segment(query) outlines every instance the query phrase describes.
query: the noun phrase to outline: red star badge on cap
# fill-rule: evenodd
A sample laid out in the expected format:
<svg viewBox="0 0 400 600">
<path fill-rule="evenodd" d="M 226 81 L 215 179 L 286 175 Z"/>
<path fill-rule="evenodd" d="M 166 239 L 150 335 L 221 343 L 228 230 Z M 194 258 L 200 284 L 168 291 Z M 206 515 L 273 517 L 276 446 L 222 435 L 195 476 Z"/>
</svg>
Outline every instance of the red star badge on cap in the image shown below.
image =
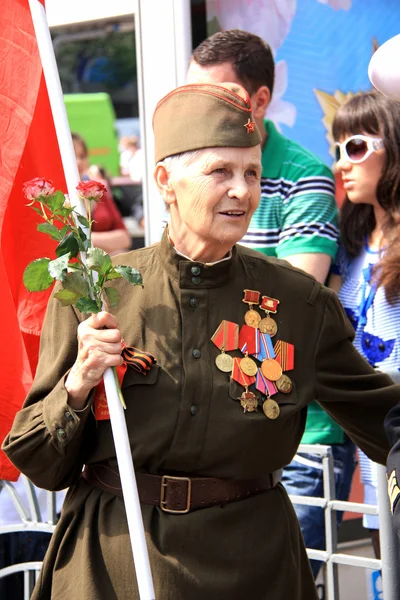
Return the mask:
<svg viewBox="0 0 400 600">
<path fill-rule="evenodd" d="M 250 117 L 245 125 L 244 123 L 244 127 L 246 127 L 247 131 L 247 133 L 251 133 L 255 131 L 255 125 L 256 125 L 254 121 L 251 121 Z"/>
</svg>

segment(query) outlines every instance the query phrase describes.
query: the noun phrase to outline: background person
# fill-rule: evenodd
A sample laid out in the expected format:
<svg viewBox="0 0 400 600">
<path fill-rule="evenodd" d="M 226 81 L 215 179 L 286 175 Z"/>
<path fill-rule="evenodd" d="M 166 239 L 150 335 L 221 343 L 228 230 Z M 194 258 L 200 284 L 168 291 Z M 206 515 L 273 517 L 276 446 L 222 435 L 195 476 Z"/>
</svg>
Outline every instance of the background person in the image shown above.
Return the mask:
<svg viewBox="0 0 400 600">
<path fill-rule="evenodd" d="M 234 81 L 244 86 L 251 97 L 254 117 L 262 137 L 261 203 L 252 218 L 249 229 L 241 243 L 267 255 L 282 258 L 311 274 L 322 283 L 326 281 L 332 261 L 336 256 L 338 235 L 337 210 L 334 194 L 334 180 L 330 169 L 319 159 L 297 143 L 284 137 L 265 116 L 273 94 L 275 65 L 270 47 L 258 36 L 242 30 L 230 30 L 217 33 L 204 41 L 194 50 L 187 76 L 188 83 Z M 335 482 L 336 498 L 348 500 L 355 463 L 353 442 L 317 403 L 311 403 L 308 408 L 305 433 L 302 444 L 331 444 L 335 467 Z M 282 480 L 289 494 L 323 497 L 323 477 L 322 458 L 316 454 L 300 452 L 284 470 Z M 325 528 L 323 518 L 309 505 L 295 505 L 307 548 L 325 549 Z M 320 562 L 312 561 L 314 576 L 319 572 Z"/>
<path fill-rule="evenodd" d="M 43 330 L 39 366 L 33 386 L 2 447 L 14 463 L 42 487 L 56 489 L 71 485 L 32 600 L 56 598 L 138 599 L 137 589 L 112 435 L 109 420 L 94 422 L 92 389 L 100 382 L 105 368 L 122 364 L 121 341 L 152 353 L 158 359 L 145 376 L 130 368 L 126 373 L 122 386 L 127 406 L 126 416 L 157 598 L 168 600 L 244 600 L 317 600 L 317 595 L 298 522 L 291 503 L 279 480 L 280 469 L 292 459 L 303 433 L 307 405 L 316 398 L 374 460 L 385 461 L 388 449 L 383 429 L 384 414 L 397 402 L 400 388 L 365 362 L 352 344 L 352 330 L 335 294 L 303 272 L 235 243 L 242 238 L 260 198 L 261 155 L 260 136 L 252 120 L 249 96 L 238 84 L 182 86 L 159 101 L 154 114 L 156 182 L 171 215 L 161 243 L 124 255 L 124 262 L 142 271 L 144 289 L 116 280 L 122 299 L 113 315 L 104 312 L 86 319 L 71 306 L 64 308 L 51 299 Z M 276 359 L 259 357 L 255 343 L 257 328 L 243 325 L 261 318 L 258 300 L 273 302 L 278 298 Z M 274 396 L 266 398 L 249 374 L 252 361 L 263 374 L 261 381 Z M 246 358 L 239 349 L 239 328 L 246 341 Z M 289 368 L 283 387 L 276 377 Z"/>
<path fill-rule="evenodd" d="M 94 203 L 92 215 L 94 222 L 92 230 L 92 241 L 94 246 L 102 249 L 111 255 L 128 251 L 131 247 L 131 237 L 125 226 L 120 213 L 112 197 L 111 191 L 108 182 L 104 179 L 99 179 L 105 186 L 107 191 L 98 202 Z M 72 138 L 80 179 L 90 179 L 90 170 L 88 158 L 88 149 L 84 140 L 80 135 L 72 132 Z"/>
<path fill-rule="evenodd" d="M 377 92 L 367 92 L 356 95 L 339 108 L 334 120 L 332 130 L 336 143 L 337 159 L 336 168 L 341 174 L 347 196 L 343 206 L 340 224 L 343 248 L 339 251 L 331 284 L 339 290 L 338 295 L 356 332 L 354 343 L 357 349 L 373 367 L 387 372 L 394 378 L 399 378 L 400 362 L 400 103 L 390 99 Z M 361 473 L 364 490 L 364 503 L 377 505 L 377 466 L 359 449 Z M 363 515 L 363 525 L 371 531 L 375 555 L 380 558 L 379 539 L 379 517 L 375 515 Z"/>
</svg>

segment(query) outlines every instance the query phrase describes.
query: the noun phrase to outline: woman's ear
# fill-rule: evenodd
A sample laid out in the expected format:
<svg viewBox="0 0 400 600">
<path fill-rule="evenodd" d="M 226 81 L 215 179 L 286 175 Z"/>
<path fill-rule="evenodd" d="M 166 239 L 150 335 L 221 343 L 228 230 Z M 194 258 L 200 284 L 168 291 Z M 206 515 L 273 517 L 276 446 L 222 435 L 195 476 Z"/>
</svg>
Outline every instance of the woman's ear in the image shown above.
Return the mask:
<svg viewBox="0 0 400 600">
<path fill-rule="evenodd" d="M 176 200 L 175 192 L 173 188 L 172 183 L 171 173 L 165 167 L 164 163 L 161 162 L 156 165 L 154 173 L 154 178 L 158 188 L 163 198 L 165 203 L 169 206 L 175 202 Z"/>
<path fill-rule="evenodd" d="M 258 119 L 264 118 L 266 111 L 271 100 L 271 92 L 267 86 L 262 86 L 251 96 L 252 106 L 252 112 L 253 118 Z"/>
</svg>

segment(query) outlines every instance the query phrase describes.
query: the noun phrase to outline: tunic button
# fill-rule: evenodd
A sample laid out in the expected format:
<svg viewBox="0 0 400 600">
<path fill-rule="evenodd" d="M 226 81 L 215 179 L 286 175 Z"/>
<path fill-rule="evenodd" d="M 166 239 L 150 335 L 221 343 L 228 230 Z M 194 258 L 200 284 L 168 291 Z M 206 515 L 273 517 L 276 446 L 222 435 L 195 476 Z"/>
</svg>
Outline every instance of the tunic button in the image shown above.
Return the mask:
<svg viewBox="0 0 400 600">
<path fill-rule="evenodd" d="M 192 283 L 196 285 L 200 284 L 201 280 L 201 278 L 197 276 L 193 276 L 195 277 L 192 277 Z"/>
<path fill-rule="evenodd" d="M 191 273 L 196 276 L 200 275 L 201 271 L 201 268 L 198 266 L 193 266 L 191 269 Z"/>
<path fill-rule="evenodd" d="M 59 428 L 55 431 L 57 432 L 57 436 L 60 440 L 64 440 L 66 436 L 66 432 L 63 428 Z"/>
<path fill-rule="evenodd" d="M 189 303 L 192 308 L 196 308 L 198 305 L 198 301 L 197 299 L 192 297 L 192 299 L 191 297 Z"/>
<path fill-rule="evenodd" d="M 73 419 L 73 417 L 71 413 L 72 412 L 66 411 L 64 415 L 67 420 L 72 421 Z"/>
<path fill-rule="evenodd" d="M 194 350 L 193 348 L 192 354 L 194 358 L 199 359 L 201 356 L 201 351 L 199 349 L 195 348 Z"/>
<path fill-rule="evenodd" d="M 196 405 L 192 405 L 190 408 L 191 415 L 194 416 L 197 414 L 197 407 Z"/>
</svg>

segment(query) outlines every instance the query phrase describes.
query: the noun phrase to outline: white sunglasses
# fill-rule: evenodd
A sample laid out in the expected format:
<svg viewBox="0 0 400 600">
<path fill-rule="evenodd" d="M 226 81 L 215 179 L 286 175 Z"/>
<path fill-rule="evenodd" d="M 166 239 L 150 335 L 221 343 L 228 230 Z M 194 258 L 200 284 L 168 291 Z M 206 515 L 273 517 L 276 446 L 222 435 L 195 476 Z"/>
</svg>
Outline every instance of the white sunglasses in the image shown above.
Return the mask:
<svg viewBox="0 0 400 600">
<path fill-rule="evenodd" d="M 341 143 L 335 143 L 335 157 L 337 162 L 343 157 L 353 164 L 357 164 L 364 161 L 373 153 L 377 150 L 384 147 L 383 140 L 380 138 L 374 138 L 362 135 L 353 135 Z"/>
</svg>

